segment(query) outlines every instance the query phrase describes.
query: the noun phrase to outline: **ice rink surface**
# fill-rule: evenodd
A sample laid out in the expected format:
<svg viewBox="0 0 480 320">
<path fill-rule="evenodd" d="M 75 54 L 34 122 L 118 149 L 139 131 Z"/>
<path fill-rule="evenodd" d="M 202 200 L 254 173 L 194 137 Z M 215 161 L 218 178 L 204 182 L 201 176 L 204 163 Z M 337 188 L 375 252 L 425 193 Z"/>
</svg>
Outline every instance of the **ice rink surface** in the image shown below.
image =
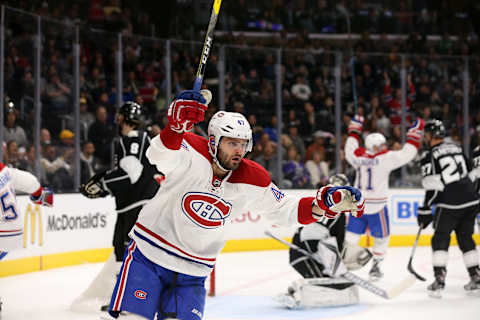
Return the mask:
<svg viewBox="0 0 480 320">
<path fill-rule="evenodd" d="M 414 258 L 414 267 L 417 272 L 427 278 L 427 282 L 417 282 L 397 298 L 387 301 L 359 288 L 361 304 L 348 307 L 322 308 L 303 310 L 285 310 L 273 300 L 274 296 L 286 290 L 287 286 L 298 277 L 296 273 L 288 264 L 288 251 L 266 251 L 242 253 L 227 253 L 220 256 L 217 263 L 217 297 L 208 298 L 204 319 L 213 320 L 244 320 L 248 319 L 279 320 L 355 319 L 376 320 L 399 320 L 430 319 L 467 320 L 480 319 L 480 297 L 467 296 L 462 286 L 469 281 L 458 246 L 451 248 L 445 292 L 442 299 L 434 299 L 427 296 L 426 287 L 432 280 L 431 251 L 429 247 L 419 247 Z M 91 320 L 100 318 L 99 313 L 84 314 L 74 313 L 69 310 L 70 303 L 86 288 L 102 266 L 102 264 L 88 264 L 3 278 L 0 278 L 0 295 L 4 303 L 0 320 Z M 387 290 L 408 276 L 406 268 L 411 248 L 390 248 L 383 268 L 386 278 L 376 283 Z M 365 278 L 369 267 L 364 269 L 356 273 Z"/>
</svg>

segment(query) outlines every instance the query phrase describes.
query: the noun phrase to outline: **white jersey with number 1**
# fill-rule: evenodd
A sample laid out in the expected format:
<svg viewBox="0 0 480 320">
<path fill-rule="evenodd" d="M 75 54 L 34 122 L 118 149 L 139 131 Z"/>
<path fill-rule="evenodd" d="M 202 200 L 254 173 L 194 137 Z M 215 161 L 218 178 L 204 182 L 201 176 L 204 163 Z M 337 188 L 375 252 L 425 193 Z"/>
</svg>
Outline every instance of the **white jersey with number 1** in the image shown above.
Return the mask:
<svg viewBox="0 0 480 320">
<path fill-rule="evenodd" d="M 8 251 L 22 247 L 23 238 L 24 216 L 17 208 L 16 194 L 16 190 L 28 193 L 33 193 L 40 188 L 40 184 L 35 176 L 34 176 L 28 172 L 5 166 L 4 164 L 0 162 L 0 251 Z"/>
<path fill-rule="evenodd" d="M 413 144 L 407 141 L 399 151 L 385 150 L 378 153 L 372 153 L 365 149 L 359 147 L 359 138 L 355 135 L 350 135 L 347 139 L 345 146 L 345 155 L 347 160 L 356 170 L 356 177 L 354 186 L 360 189 L 365 199 L 365 214 L 373 214 L 378 212 L 386 205 L 388 196 L 389 184 L 389 176 L 390 172 L 406 164 L 416 156 L 417 152 L 417 147 Z"/>
</svg>

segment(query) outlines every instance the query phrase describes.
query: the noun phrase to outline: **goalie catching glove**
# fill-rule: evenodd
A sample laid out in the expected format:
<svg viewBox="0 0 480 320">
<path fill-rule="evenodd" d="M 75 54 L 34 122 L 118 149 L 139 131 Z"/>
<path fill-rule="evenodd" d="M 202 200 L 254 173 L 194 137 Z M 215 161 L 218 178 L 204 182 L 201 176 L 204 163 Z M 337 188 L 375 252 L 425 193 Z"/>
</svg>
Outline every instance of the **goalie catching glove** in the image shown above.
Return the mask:
<svg viewBox="0 0 480 320">
<path fill-rule="evenodd" d="M 106 171 L 103 172 L 99 173 L 98 173 L 89 179 L 89 180 L 86 184 L 82 184 L 79 188 L 79 192 L 83 195 L 89 198 L 93 199 L 102 197 L 106 197 L 109 193 L 109 192 L 105 190 L 102 180 L 106 173 Z"/>
<path fill-rule="evenodd" d="M 46 188 L 40 187 L 38 190 L 31 194 L 30 195 L 30 200 L 34 203 L 38 205 L 43 205 L 48 207 L 52 207 L 53 205 L 53 191 L 48 188 Z"/>
<path fill-rule="evenodd" d="M 194 125 L 204 120 L 204 116 L 212 97 L 211 91 L 207 90 L 196 91 L 194 90 L 186 90 L 181 93 L 171 104 L 168 110 L 168 124 L 172 130 L 178 133 L 182 133 L 192 130 Z"/>
<path fill-rule="evenodd" d="M 336 214 L 350 212 L 352 215 L 358 218 L 362 216 L 364 211 L 364 200 L 359 189 L 348 186 L 338 186 L 334 187 L 330 186 L 326 186 L 318 189 L 314 204 L 324 211 L 323 215 L 330 219 L 335 218 Z M 315 212 L 313 216 L 318 216 Z"/>
</svg>

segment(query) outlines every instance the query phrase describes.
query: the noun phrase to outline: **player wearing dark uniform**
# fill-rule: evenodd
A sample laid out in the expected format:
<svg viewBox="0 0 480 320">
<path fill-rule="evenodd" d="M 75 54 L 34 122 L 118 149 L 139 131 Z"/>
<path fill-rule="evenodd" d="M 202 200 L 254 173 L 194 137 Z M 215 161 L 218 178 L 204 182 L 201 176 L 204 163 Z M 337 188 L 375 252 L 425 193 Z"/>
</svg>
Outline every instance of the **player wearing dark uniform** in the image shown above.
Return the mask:
<svg viewBox="0 0 480 320">
<path fill-rule="evenodd" d="M 340 214 L 334 219 L 320 219 L 316 222 L 298 229 L 293 236 L 292 243 L 301 248 L 311 253 L 317 252 L 320 240 L 321 242 L 330 238 L 334 238 L 339 252 L 343 252 L 345 235 L 346 219 L 345 214 Z M 289 249 L 289 257 L 290 265 L 305 278 L 319 278 L 327 276 L 323 271 L 325 266 L 306 256 L 302 253 L 294 249 Z M 365 264 L 371 259 L 372 255 L 368 250 L 363 250 L 357 253 L 360 261 L 356 260 L 355 267 L 348 263 L 346 268 L 355 269 Z M 329 177 L 328 184 L 336 186 L 341 185 L 350 185 L 347 177 L 343 174 L 337 174 Z"/>
<path fill-rule="evenodd" d="M 433 253 L 432 258 L 435 280 L 428 288 L 432 296 L 440 297 L 445 285 L 446 268 L 451 231 L 455 231 L 460 248 L 463 253 L 464 262 L 472 281 L 463 287 L 468 291 L 480 290 L 480 272 L 476 247 L 472 237 L 475 217 L 478 211 L 479 200 L 475 185 L 469 175 L 471 166 L 464 154 L 461 146 L 444 141 L 445 133 L 445 128 L 441 120 L 429 120 L 425 126 L 425 142 L 428 148 L 422 155 L 420 160 L 423 178 L 422 184 L 426 192 L 423 207 L 418 209 L 418 223 L 424 229 L 433 221 L 434 234 L 431 242 Z M 432 208 L 435 204 L 435 213 L 432 217 Z"/>
<path fill-rule="evenodd" d="M 480 145 L 473 149 L 472 160 L 473 169 L 471 173 L 468 174 L 470 175 L 472 180 L 475 180 L 477 193 L 478 193 L 480 197 L 480 180 L 479 182 L 480 174 Z M 477 215 L 477 219 L 478 231 L 480 234 L 480 211 Z"/>
<path fill-rule="evenodd" d="M 120 108 L 117 118 L 121 139 L 116 143 L 114 167 L 110 170 L 95 175 L 84 185 L 80 186 L 80 192 L 90 198 L 104 197 L 110 194 L 115 198 L 117 217 L 113 236 L 114 256 L 115 260 L 109 259 L 104 269 L 108 269 L 105 278 L 113 277 L 113 281 L 108 281 L 112 286 L 104 285 L 106 295 L 104 305 L 108 303 L 118 271 L 122 262 L 126 247 L 130 240 L 128 235 L 135 223 L 144 204 L 155 195 L 159 188 L 159 184 L 163 177 L 148 160 L 145 154 L 150 144 L 150 139 L 146 131 L 138 130 L 142 122 L 143 114 L 142 106 L 133 102 L 127 102 Z M 81 309 L 75 307 L 78 301 L 72 304 L 72 308 Z"/>
</svg>

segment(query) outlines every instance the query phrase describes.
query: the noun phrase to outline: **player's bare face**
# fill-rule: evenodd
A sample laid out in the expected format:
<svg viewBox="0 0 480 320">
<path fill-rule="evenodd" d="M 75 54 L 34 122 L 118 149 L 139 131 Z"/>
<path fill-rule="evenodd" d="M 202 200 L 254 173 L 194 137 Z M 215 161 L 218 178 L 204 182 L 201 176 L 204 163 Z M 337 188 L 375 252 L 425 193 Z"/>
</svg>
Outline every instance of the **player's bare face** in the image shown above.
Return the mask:
<svg viewBox="0 0 480 320">
<path fill-rule="evenodd" d="M 218 159 L 222 167 L 228 170 L 233 170 L 237 169 L 245 153 L 247 146 L 248 140 L 244 139 L 235 138 L 223 137 L 220 142 L 218 150 Z"/>
</svg>

